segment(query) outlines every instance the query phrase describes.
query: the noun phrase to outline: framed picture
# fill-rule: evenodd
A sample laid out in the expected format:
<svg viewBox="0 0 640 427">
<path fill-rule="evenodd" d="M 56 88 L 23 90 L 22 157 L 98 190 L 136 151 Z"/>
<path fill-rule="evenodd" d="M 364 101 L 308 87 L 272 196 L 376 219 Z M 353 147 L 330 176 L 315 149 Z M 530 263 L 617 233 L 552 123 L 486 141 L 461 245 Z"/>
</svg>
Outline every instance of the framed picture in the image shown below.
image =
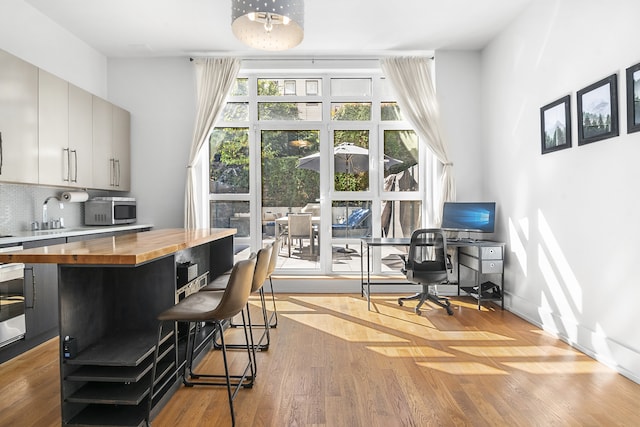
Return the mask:
<svg viewBox="0 0 640 427">
<path fill-rule="evenodd" d="M 318 80 L 306 80 L 306 95 L 318 95 Z"/>
<path fill-rule="evenodd" d="M 617 79 L 616 73 L 577 92 L 578 124 L 578 145 L 582 145 L 609 138 L 619 135 L 618 122 Z"/>
<path fill-rule="evenodd" d="M 627 132 L 630 133 L 640 131 L 640 63 L 631 67 L 626 70 L 627 107 Z"/>
<path fill-rule="evenodd" d="M 570 96 L 568 95 L 544 106 L 540 109 L 541 131 L 541 145 L 543 154 L 571 147 L 571 125 L 570 102 Z"/>
<path fill-rule="evenodd" d="M 296 95 L 296 81 L 294 80 L 285 80 L 284 83 L 284 95 Z"/>
</svg>

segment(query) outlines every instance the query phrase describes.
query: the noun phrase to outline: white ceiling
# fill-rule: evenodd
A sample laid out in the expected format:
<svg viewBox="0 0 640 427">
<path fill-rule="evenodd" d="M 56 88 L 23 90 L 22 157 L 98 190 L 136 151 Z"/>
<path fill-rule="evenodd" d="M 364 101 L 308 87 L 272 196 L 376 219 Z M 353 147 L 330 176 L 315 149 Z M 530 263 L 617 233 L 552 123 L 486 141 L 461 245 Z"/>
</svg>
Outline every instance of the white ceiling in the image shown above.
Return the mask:
<svg viewBox="0 0 640 427">
<path fill-rule="evenodd" d="M 357 57 L 401 53 L 431 52 L 440 49 L 480 49 L 533 0 L 305 0 L 305 38 L 298 47 L 277 56 Z M 219 55 L 259 56 L 273 54 L 248 48 L 234 38 L 230 28 L 231 0 L 23 0 L 108 57 Z"/>
</svg>

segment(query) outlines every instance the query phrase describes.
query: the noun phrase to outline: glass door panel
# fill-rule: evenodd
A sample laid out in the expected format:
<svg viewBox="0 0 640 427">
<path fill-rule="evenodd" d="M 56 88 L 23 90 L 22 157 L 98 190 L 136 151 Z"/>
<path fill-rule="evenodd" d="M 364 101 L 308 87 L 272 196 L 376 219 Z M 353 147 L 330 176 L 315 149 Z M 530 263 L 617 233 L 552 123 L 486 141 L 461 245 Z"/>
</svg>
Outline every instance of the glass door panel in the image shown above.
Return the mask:
<svg viewBox="0 0 640 427">
<path fill-rule="evenodd" d="M 333 182 L 335 191 L 369 191 L 369 130 L 334 130 L 334 177 Z"/>
<path fill-rule="evenodd" d="M 260 131 L 261 145 L 261 206 L 263 239 L 271 239 L 278 235 L 280 240 L 278 268 L 283 270 L 320 269 L 319 257 L 320 251 L 319 222 L 320 218 L 319 208 L 320 184 L 319 130 L 282 130 L 264 130 Z M 306 220 L 308 215 L 308 225 L 304 224 Z"/>
</svg>

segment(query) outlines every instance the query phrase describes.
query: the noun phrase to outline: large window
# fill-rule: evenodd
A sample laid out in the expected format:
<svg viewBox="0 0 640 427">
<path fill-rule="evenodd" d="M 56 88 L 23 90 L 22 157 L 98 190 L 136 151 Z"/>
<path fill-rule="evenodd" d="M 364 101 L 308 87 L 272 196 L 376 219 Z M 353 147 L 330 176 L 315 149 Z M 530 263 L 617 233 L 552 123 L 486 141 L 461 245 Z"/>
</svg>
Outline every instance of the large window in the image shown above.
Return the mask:
<svg viewBox="0 0 640 427">
<path fill-rule="evenodd" d="M 380 72 L 373 69 L 368 73 L 345 70 L 328 72 L 272 72 L 244 71 L 236 83 L 216 127 L 210 136 L 209 171 L 210 222 L 213 227 L 237 227 L 236 242 L 255 251 L 265 241 L 280 237 L 278 271 L 282 273 L 360 273 L 360 241 L 362 237 L 409 237 L 412 231 L 428 223 L 425 212 L 432 185 L 425 178 L 431 175 L 431 157 L 417 135 L 403 119 L 400 109 Z"/>
</svg>

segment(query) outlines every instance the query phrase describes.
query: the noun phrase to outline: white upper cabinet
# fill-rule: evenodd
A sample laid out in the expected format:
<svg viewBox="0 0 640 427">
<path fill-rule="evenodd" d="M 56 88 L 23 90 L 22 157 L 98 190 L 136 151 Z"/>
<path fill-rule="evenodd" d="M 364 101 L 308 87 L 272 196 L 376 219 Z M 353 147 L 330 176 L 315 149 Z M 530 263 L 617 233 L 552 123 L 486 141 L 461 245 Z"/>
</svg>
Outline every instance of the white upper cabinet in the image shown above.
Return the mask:
<svg viewBox="0 0 640 427">
<path fill-rule="evenodd" d="M 130 171 L 130 113 L 119 107 L 113 105 L 113 111 L 112 148 L 114 157 L 116 161 L 117 184 L 118 190 L 129 191 L 131 182 Z"/>
<path fill-rule="evenodd" d="M 38 68 L 3 51 L 0 52 L 0 181 L 38 184 Z"/>
<path fill-rule="evenodd" d="M 130 191 L 130 113 L 98 97 L 93 96 L 93 184 L 94 188 L 124 191 Z"/>
<path fill-rule="evenodd" d="M 92 178 L 92 162 L 93 158 L 92 151 L 93 147 L 92 112 L 92 104 L 93 98 L 92 94 L 69 83 L 69 157 L 70 185 L 74 187 L 90 188 L 93 187 Z"/>
<path fill-rule="evenodd" d="M 92 106 L 93 116 L 92 132 L 93 136 L 93 148 L 92 152 L 93 162 L 93 184 L 95 188 L 100 188 L 109 189 L 114 187 L 114 161 L 111 148 L 112 136 L 112 105 L 106 101 L 96 96 L 93 96 Z"/>
<path fill-rule="evenodd" d="M 47 72 L 40 70 L 39 89 L 39 183 L 49 185 L 89 188 L 92 184 L 92 175 L 91 171 L 92 157 L 92 95 Z"/>
<path fill-rule="evenodd" d="M 38 102 L 39 158 L 39 180 L 40 184 L 69 185 L 70 181 L 68 138 L 68 121 L 69 113 L 68 82 L 42 70 L 39 70 Z"/>
<path fill-rule="evenodd" d="M 10 182 L 64 187 L 126 191 L 130 191 L 130 113 L 52 74 L 38 68 L 10 54 L 0 50 L 0 182 Z"/>
</svg>

